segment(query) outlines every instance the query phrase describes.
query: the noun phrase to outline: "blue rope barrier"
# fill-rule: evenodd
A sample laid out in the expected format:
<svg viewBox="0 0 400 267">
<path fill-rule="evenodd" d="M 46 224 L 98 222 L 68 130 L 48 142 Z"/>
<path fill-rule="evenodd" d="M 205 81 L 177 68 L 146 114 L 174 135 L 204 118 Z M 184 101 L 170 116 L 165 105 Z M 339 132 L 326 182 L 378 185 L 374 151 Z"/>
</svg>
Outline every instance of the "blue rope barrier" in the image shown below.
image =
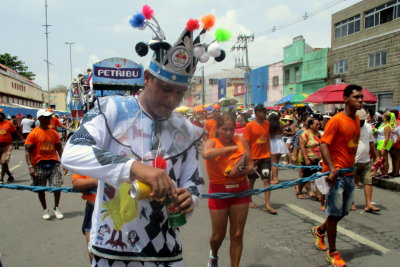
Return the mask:
<svg viewBox="0 0 400 267">
<path fill-rule="evenodd" d="M 247 196 L 253 195 L 257 195 L 263 193 L 267 191 L 270 191 L 278 189 L 288 188 L 299 184 L 304 183 L 315 180 L 323 176 L 327 176 L 331 172 L 326 172 L 324 173 L 316 173 L 308 177 L 299 178 L 299 179 L 292 181 L 285 182 L 275 185 L 274 185 L 264 188 L 249 190 L 244 191 L 239 193 L 221 193 L 203 194 L 202 197 L 206 199 L 209 198 L 216 199 L 237 198 L 241 198 Z M 346 169 L 342 169 L 338 170 L 339 174 L 344 173 L 346 173 L 354 171 L 354 168 L 350 168 Z"/>
<path fill-rule="evenodd" d="M 239 198 L 252 195 L 257 195 L 269 191 L 280 189 L 288 188 L 299 184 L 304 183 L 315 180 L 323 176 L 329 175 L 330 172 L 326 172 L 324 173 L 316 173 L 308 177 L 299 178 L 299 179 L 292 181 L 285 182 L 265 188 L 255 189 L 251 190 L 247 190 L 239 193 L 222 193 L 202 194 L 203 198 L 225 199 L 226 198 Z M 82 191 L 77 191 L 70 187 L 59 187 L 61 188 L 54 187 L 32 186 L 23 185 L 17 184 L 0 184 L 0 188 L 4 188 L 18 190 L 27 190 L 31 191 L 36 192 L 44 191 L 52 193 L 59 191 L 65 193 L 83 193 Z M 279 167 L 298 168 L 307 168 L 320 169 L 320 166 L 305 166 L 289 165 L 273 164 L 271 165 Z M 343 169 L 339 170 L 339 173 L 344 173 L 354 171 L 354 168 L 350 168 L 348 169 Z M 97 193 L 94 191 L 86 191 L 85 193 Z"/>
<path fill-rule="evenodd" d="M 275 164 L 273 162 L 272 166 L 288 168 L 297 169 L 305 169 L 318 170 L 322 170 L 322 167 L 318 165 L 305 166 L 295 165 L 291 165 Z"/>
</svg>

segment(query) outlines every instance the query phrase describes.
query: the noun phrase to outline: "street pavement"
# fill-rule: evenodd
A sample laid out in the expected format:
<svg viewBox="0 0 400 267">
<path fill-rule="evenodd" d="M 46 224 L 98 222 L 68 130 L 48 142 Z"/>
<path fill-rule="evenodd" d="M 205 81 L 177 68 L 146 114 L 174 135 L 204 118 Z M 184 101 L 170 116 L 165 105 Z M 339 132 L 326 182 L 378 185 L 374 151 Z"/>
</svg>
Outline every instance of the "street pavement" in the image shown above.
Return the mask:
<svg viewBox="0 0 400 267">
<path fill-rule="evenodd" d="M 48 221 L 41 219 L 42 209 L 35 193 L 28 191 L 22 191 L 0 188 L 0 245 L 1 259 L 4 267 L 15 266 L 19 267 L 32 266 L 50 267 L 59 266 L 89 266 L 86 251 L 86 245 L 80 229 L 83 217 L 84 202 L 77 193 L 62 193 L 60 207 L 66 218 L 62 220 L 52 219 Z M 314 249 L 310 228 L 324 220 L 324 213 L 318 210 L 319 203 L 315 201 L 297 199 L 293 188 L 275 190 L 272 194 L 273 207 L 278 209 L 278 215 L 272 215 L 263 211 L 264 195 L 253 196 L 253 200 L 259 205 L 257 209 L 250 209 L 244 236 L 244 248 L 240 266 L 252 267 L 283 266 L 330 266 L 324 260 L 324 253 Z M 341 221 L 336 245 L 349 266 L 399 266 L 400 258 L 400 221 L 399 192 L 392 191 L 374 187 L 373 199 L 382 210 L 378 215 L 363 212 L 364 197 L 362 189 L 356 191 L 355 202 L 358 209 Z M 206 200 L 202 200 L 200 206 L 182 229 L 185 266 L 206 266 L 209 253 L 210 220 Z M 14 150 L 10 164 L 17 183 L 29 186 L 30 182 L 23 149 Z M 219 254 L 221 267 L 229 266 L 229 233 L 225 239 Z M 282 182 L 296 178 L 298 172 L 281 168 L 279 175 Z M 48 207 L 52 208 L 54 202 L 52 194 L 47 193 Z M 70 176 L 64 176 L 65 186 L 71 186 Z M 256 187 L 261 187 L 261 181 L 256 181 Z"/>
</svg>

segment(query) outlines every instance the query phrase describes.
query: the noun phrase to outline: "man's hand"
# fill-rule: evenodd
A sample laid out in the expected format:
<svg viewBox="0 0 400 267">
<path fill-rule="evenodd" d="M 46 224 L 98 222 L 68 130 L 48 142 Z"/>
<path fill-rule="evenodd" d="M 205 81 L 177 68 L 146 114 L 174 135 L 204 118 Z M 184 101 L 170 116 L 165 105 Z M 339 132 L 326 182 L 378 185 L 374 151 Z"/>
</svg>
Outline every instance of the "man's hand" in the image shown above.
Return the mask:
<svg viewBox="0 0 400 267">
<path fill-rule="evenodd" d="M 185 188 L 178 188 L 176 189 L 178 197 L 176 198 L 176 202 L 173 203 L 173 206 L 178 208 L 183 214 L 187 214 L 193 211 L 194 210 L 194 206 L 192 196 L 191 198 L 192 194 Z"/>
<path fill-rule="evenodd" d="M 338 172 L 337 169 L 334 169 L 332 172 L 332 169 L 328 177 L 326 177 L 326 181 L 331 188 L 335 183 L 338 176 Z"/>
<path fill-rule="evenodd" d="M 174 197 L 173 198 L 177 197 L 177 190 L 175 185 L 172 179 L 168 175 L 166 171 L 162 169 L 152 167 L 144 164 L 136 160 L 131 166 L 131 176 L 136 180 L 149 184 L 152 188 L 152 192 L 150 195 L 151 198 L 159 199 L 168 196 Z"/>
<path fill-rule="evenodd" d="M 33 167 L 33 166 L 29 167 L 28 166 L 29 173 L 32 178 L 34 178 L 36 175 L 36 171 Z"/>
</svg>

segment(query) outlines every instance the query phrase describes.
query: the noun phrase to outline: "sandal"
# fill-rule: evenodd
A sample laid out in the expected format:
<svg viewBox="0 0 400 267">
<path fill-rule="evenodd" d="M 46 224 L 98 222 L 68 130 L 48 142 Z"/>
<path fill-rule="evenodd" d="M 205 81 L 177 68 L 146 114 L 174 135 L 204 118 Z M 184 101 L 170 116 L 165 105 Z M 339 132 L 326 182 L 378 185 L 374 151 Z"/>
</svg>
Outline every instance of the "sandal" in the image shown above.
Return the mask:
<svg viewBox="0 0 400 267">
<path fill-rule="evenodd" d="M 297 198 L 300 199 L 307 199 L 307 197 L 301 193 L 299 192 L 297 192 L 296 195 Z"/>
<path fill-rule="evenodd" d="M 373 213 L 381 211 L 381 209 L 377 207 L 373 206 L 374 207 L 365 208 L 364 211 L 369 213 Z"/>
</svg>

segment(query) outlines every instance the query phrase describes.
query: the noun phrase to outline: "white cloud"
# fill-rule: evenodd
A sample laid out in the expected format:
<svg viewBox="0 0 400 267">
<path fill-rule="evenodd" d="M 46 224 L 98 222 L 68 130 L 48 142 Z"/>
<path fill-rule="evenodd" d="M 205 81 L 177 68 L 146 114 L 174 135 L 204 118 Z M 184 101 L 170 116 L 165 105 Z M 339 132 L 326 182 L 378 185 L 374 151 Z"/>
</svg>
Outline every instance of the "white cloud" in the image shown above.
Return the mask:
<svg viewBox="0 0 400 267">
<path fill-rule="evenodd" d="M 92 54 L 90 55 L 89 56 L 89 60 L 87 66 L 89 68 L 91 68 L 93 64 L 99 62 L 100 60 L 96 55 Z"/>
<path fill-rule="evenodd" d="M 86 52 L 87 50 L 84 46 L 77 44 L 73 46 L 72 46 L 74 51 L 77 52 Z"/>
<path fill-rule="evenodd" d="M 126 16 L 121 23 L 117 24 L 112 27 L 112 31 L 118 34 L 132 33 L 132 28 L 129 23 L 129 21 L 131 18 L 131 16 Z"/>
<path fill-rule="evenodd" d="M 276 6 L 268 9 L 266 12 L 267 21 L 274 22 L 274 24 L 289 20 L 296 16 L 293 14 L 289 6 L 290 5 L 280 4 Z"/>
</svg>

